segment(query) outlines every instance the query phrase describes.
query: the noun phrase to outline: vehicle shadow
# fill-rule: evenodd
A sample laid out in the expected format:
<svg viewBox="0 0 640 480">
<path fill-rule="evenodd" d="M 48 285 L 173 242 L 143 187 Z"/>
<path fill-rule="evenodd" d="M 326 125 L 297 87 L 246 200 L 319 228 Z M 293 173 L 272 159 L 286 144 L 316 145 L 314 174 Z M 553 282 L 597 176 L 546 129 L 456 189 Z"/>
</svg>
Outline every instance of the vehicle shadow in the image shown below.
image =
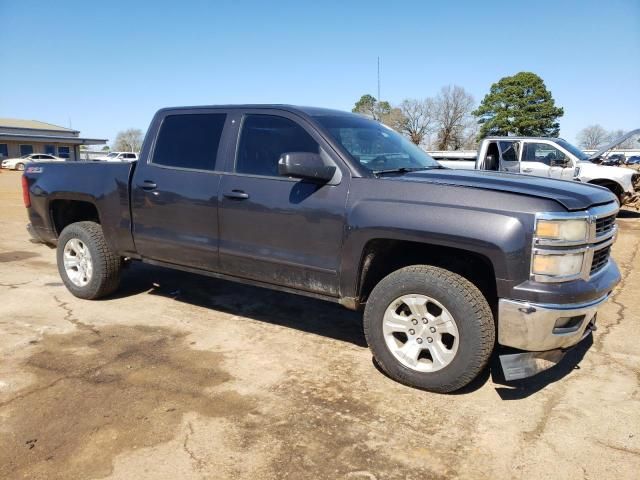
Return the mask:
<svg viewBox="0 0 640 480">
<path fill-rule="evenodd" d="M 567 352 L 563 359 L 557 364 L 549 369 L 539 373 L 535 376 L 524 379 L 508 382 L 505 380 L 502 368 L 499 363 L 499 359 L 496 353 L 492 359 L 491 366 L 491 375 L 493 383 L 499 385 L 495 389 L 502 400 L 518 400 L 526 398 L 538 392 L 546 387 L 550 384 L 563 379 L 574 371 L 580 369 L 580 363 L 593 344 L 593 336 L 590 335 L 573 348 Z"/>
<path fill-rule="evenodd" d="M 349 343 L 363 348 L 367 347 L 362 327 L 362 313 L 348 310 L 337 304 L 276 291 L 150 265 L 134 261 L 124 272 L 119 290 L 108 298 L 121 298 L 145 292 L 149 294 L 171 298 L 177 301 L 259 321 L 287 327 Z"/>
<path fill-rule="evenodd" d="M 631 219 L 640 218 L 640 211 L 628 209 L 620 209 L 618 213 L 617 217 L 623 219 Z"/>
<path fill-rule="evenodd" d="M 192 305 L 306 332 L 353 344 L 359 347 L 368 348 L 362 326 L 362 313 L 348 310 L 339 305 L 310 298 L 179 271 L 137 262 L 133 262 L 124 272 L 120 288 L 110 299 L 127 297 L 145 292 Z M 593 343 L 591 335 L 577 346 L 568 352 L 559 364 L 530 378 L 509 382 L 505 380 L 498 356 L 499 351 L 495 351 L 489 364 L 471 383 L 449 395 L 465 395 L 480 389 L 491 379 L 497 393 L 502 400 L 515 400 L 527 398 L 578 369 L 580 362 Z M 382 374 L 388 376 L 372 358 L 373 365 Z"/>
</svg>

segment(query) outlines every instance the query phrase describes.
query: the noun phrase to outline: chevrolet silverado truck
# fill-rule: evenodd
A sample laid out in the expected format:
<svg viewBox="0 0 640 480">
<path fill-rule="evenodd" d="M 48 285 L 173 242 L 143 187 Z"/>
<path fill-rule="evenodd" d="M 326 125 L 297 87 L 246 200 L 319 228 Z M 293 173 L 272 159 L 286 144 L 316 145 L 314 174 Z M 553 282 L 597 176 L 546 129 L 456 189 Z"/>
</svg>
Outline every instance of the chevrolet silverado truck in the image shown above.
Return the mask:
<svg viewBox="0 0 640 480">
<path fill-rule="evenodd" d="M 640 180 L 640 173 L 629 168 L 603 165 L 600 163 L 603 153 L 608 150 L 604 148 L 589 156 L 578 148 L 561 138 L 531 137 L 488 137 L 480 143 L 477 153 L 471 155 L 467 152 L 437 152 L 432 155 L 442 165 L 450 168 L 500 171 L 567 180 L 573 180 L 603 186 L 612 191 L 621 205 L 635 205 L 639 204 Z M 639 134 L 640 130 L 635 130 L 629 134 Z M 630 138 L 628 133 L 622 139 Z"/>
<path fill-rule="evenodd" d="M 592 185 L 488 171 L 462 171 L 446 169 L 399 134 L 377 122 L 352 114 L 327 109 L 270 105 L 167 108 L 157 112 L 148 130 L 139 160 L 131 163 L 76 162 L 68 164 L 41 163 L 27 168 L 22 178 L 24 200 L 30 220 L 29 230 L 38 240 L 57 247 L 57 265 L 62 280 L 73 296 L 94 300 L 116 291 L 123 265 L 136 261 L 299 294 L 338 303 L 352 310 L 363 309 L 364 333 L 377 364 L 393 379 L 426 390 L 449 393 L 466 385 L 484 369 L 498 343 L 506 379 L 525 378 L 560 360 L 564 352 L 592 333 L 597 311 L 621 278 L 610 252 L 615 238 L 618 202 L 608 189 Z"/>
</svg>

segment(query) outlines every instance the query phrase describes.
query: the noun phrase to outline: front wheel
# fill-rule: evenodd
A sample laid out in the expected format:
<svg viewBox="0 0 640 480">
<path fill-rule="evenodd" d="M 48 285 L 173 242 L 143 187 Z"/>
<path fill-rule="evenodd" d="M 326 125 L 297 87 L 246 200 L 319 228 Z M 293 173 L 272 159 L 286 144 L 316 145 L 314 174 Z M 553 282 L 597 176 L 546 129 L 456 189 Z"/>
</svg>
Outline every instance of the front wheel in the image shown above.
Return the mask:
<svg viewBox="0 0 640 480">
<path fill-rule="evenodd" d="M 64 228 L 59 237 L 57 247 L 57 263 L 60 276 L 68 290 L 77 297 L 85 299 L 96 299 L 107 295 L 116 290 L 119 284 L 121 264 L 121 259 L 111 251 L 105 240 L 101 225 L 91 221 L 84 221 L 71 224 Z"/>
<path fill-rule="evenodd" d="M 16 163 L 15 169 L 19 171 L 24 171 L 25 167 L 26 166 L 22 163 L 18 163 L 17 165 Z"/>
<path fill-rule="evenodd" d="M 441 268 L 424 265 L 401 268 L 387 276 L 374 288 L 366 304 L 364 316 L 364 328 L 367 341 L 376 361 L 389 376 L 402 383 L 430 391 L 444 393 L 455 391 L 470 383 L 485 367 L 493 351 L 495 340 L 495 327 L 492 312 L 482 293 L 470 282 L 461 276 Z"/>
</svg>

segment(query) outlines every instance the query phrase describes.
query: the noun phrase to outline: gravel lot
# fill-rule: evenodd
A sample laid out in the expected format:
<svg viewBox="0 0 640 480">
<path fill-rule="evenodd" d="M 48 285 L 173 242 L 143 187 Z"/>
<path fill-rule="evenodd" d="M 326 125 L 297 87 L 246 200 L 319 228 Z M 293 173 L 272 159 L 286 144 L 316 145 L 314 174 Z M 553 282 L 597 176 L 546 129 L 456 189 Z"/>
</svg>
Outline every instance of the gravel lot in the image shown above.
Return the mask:
<svg viewBox="0 0 640 480">
<path fill-rule="evenodd" d="M 18 173 L 4 171 L 0 173 L 0 478 L 218 479 L 223 478 L 359 479 L 516 478 L 636 478 L 640 469 L 640 295 L 640 214 L 623 212 L 619 221 L 621 232 L 613 252 L 625 279 L 599 315 L 599 328 L 592 342 L 585 342 L 557 367 L 528 381 L 505 384 L 494 367 L 463 392 L 452 395 L 436 395 L 408 388 L 391 381 L 375 368 L 363 337 L 359 314 L 318 301 L 142 265 L 127 269 L 120 292 L 107 300 L 91 302 L 74 298 L 63 286 L 56 271 L 54 250 L 28 241 Z"/>
</svg>

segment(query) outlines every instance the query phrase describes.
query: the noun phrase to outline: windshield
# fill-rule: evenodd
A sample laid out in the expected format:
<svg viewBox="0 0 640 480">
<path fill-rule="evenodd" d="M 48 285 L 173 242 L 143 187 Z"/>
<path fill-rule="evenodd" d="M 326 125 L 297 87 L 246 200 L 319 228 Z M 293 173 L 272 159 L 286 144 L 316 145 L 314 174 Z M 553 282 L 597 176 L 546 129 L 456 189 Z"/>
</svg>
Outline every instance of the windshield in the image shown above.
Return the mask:
<svg viewBox="0 0 640 480">
<path fill-rule="evenodd" d="M 588 161 L 590 157 L 577 147 L 569 143 L 562 139 L 557 140 L 558 145 L 559 145 L 582 161 Z"/>
<path fill-rule="evenodd" d="M 118 153 L 110 153 L 106 156 L 109 158 L 113 158 L 118 156 Z"/>
<path fill-rule="evenodd" d="M 354 161 L 373 172 L 377 172 L 385 170 L 408 169 L 439 168 L 439 164 L 425 152 L 401 135 L 389 128 L 375 121 L 355 115 L 319 115 L 314 117 L 349 154 Z"/>
</svg>

